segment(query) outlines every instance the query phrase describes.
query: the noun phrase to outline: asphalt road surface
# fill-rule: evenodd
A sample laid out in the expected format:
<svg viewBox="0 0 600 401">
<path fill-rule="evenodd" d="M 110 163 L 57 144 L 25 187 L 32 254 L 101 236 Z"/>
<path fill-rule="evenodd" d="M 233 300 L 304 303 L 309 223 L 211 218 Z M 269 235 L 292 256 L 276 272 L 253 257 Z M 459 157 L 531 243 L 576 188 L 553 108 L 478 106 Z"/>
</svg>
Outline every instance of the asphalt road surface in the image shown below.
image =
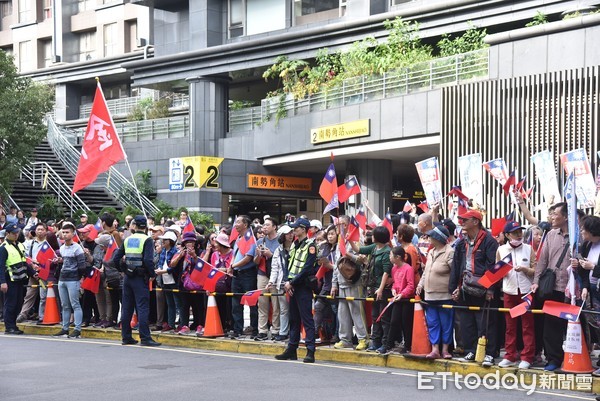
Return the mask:
<svg viewBox="0 0 600 401">
<path fill-rule="evenodd" d="M 301 362 L 277 361 L 270 357 L 167 347 L 147 348 L 136 346 L 123 346 L 115 341 L 0 335 L 0 400 L 129 400 L 159 401 L 172 400 L 304 400 L 308 401 L 359 400 L 441 400 L 481 401 L 485 396 L 490 400 L 594 400 L 594 396 L 580 392 L 560 391 L 535 391 L 529 397 L 524 389 L 487 389 L 482 386 L 471 390 L 455 388 L 461 382 L 449 381 L 444 391 L 440 376 L 424 385 L 436 387 L 432 390 L 419 390 L 417 372 L 385 368 L 365 367 L 328 363 L 305 364 Z"/>
</svg>

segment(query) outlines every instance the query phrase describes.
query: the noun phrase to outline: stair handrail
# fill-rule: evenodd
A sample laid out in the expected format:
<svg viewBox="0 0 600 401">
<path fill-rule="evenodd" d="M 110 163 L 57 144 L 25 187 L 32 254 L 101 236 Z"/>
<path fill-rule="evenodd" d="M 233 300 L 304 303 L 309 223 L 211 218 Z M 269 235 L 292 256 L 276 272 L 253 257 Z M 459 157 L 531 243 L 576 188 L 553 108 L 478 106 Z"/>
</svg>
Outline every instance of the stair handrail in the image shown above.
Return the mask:
<svg viewBox="0 0 600 401">
<path fill-rule="evenodd" d="M 3 204 L 1 206 L 6 215 L 8 212 L 11 206 L 13 206 L 17 208 L 17 210 L 20 210 L 20 207 L 18 205 L 11 196 L 12 195 L 6 194 L 6 195 L 3 200 Z"/>
<path fill-rule="evenodd" d="M 31 181 L 34 187 L 39 183 L 40 187 L 48 189 L 55 193 L 60 201 L 69 207 L 71 217 L 75 211 L 80 210 L 87 211 L 91 210 L 81 199 L 77 194 L 71 195 L 71 188 L 53 168 L 46 162 L 34 162 L 21 168 L 21 178 L 26 178 Z"/>
<path fill-rule="evenodd" d="M 138 194 L 138 189 L 116 169 L 110 166 L 109 172 L 99 175 L 96 181 L 92 186 L 100 186 L 104 188 L 116 199 L 124 205 L 132 205 L 151 214 L 155 214 L 160 211 L 144 194 Z M 66 138 L 64 134 L 70 131 L 63 127 L 59 128 L 51 117 L 47 115 L 48 133 L 48 142 L 61 162 L 73 176 L 76 176 L 80 157 L 80 153 Z"/>
</svg>

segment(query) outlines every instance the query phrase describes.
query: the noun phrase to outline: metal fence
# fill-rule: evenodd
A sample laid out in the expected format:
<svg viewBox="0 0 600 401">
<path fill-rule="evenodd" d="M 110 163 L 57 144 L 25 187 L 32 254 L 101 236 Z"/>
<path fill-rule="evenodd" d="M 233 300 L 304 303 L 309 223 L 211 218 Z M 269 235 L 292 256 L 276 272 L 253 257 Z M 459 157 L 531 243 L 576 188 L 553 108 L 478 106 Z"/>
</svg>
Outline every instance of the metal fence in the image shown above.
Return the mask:
<svg viewBox="0 0 600 401">
<path fill-rule="evenodd" d="M 161 96 L 171 98 L 172 102 L 169 108 L 171 110 L 186 109 L 189 107 L 189 95 L 180 93 L 167 93 L 157 91 L 147 94 L 124 98 L 107 100 L 106 103 L 113 117 L 118 116 L 122 117 L 128 115 L 133 108 L 143 99 L 150 98 L 154 101 L 159 100 Z M 79 111 L 79 119 L 87 119 L 91 113 L 92 103 L 88 103 L 80 106 Z"/>
<path fill-rule="evenodd" d="M 473 80 L 488 78 L 489 54 L 488 48 L 444 58 L 439 58 L 382 74 L 356 77 L 344 80 L 341 85 L 314 94 L 301 99 L 295 99 L 290 94 L 283 101 L 278 97 L 268 98 L 261 101 L 262 106 L 229 111 L 229 132 L 251 130 L 255 124 L 272 119 L 275 115 L 286 116 L 296 115 L 375 100 L 399 96 L 422 90 L 429 90 Z"/>
<path fill-rule="evenodd" d="M 189 116 L 177 116 L 167 118 L 119 123 L 115 123 L 115 128 L 122 142 L 133 142 L 149 140 L 163 139 L 180 138 L 188 136 L 189 128 Z M 79 144 L 85 133 L 85 128 L 77 128 L 66 134 L 70 142 L 75 144 Z"/>
<path fill-rule="evenodd" d="M 20 175 L 21 179 L 26 179 L 32 182 L 33 187 L 39 186 L 44 189 L 48 189 L 54 193 L 60 201 L 70 209 L 71 215 L 77 210 L 91 210 L 80 198 L 77 194 L 71 195 L 71 188 L 49 164 L 45 162 L 34 162 L 21 168 Z"/>
<path fill-rule="evenodd" d="M 141 194 L 139 197 L 136 187 L 112 166 L 109 171 L 100 175 L 92 186 L 95 187 L 101 187 L 105 189 L 122 204 L 126 206 L 131 205 L 152 214 L 159 212 L 159 210 L 148 198 Z M 72 145 L 67 137 L 62 133 L 68 131 L 65 128 L 59 129 L 52 119 L 47 118 L 48 128 L 48 140 L 55 153 L 65 167 L 74 175 L 76 175 L 79 162 L 80 152 Z M 77 136 L 71 133 L 69 137 Z M 142 202 L 140 205 L 140 197 Z"/>
</svg>

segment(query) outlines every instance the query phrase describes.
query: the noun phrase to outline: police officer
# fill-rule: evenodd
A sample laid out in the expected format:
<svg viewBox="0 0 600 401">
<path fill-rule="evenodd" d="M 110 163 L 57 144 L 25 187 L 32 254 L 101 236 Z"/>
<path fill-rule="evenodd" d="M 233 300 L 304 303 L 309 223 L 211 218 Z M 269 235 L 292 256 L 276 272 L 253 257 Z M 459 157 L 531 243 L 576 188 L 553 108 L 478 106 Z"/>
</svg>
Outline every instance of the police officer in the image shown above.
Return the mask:
<svg viewBox="0 0 600 401">
<path fill-rule="evenodd" d="M 23 244 L 17 242 L 20 230 L 15 223 L 8 223 L 4 228 L 6 237 L 4 242 L 0 248 L 0 289 L 5 296 L 3 312 L 5 327 L 5 334 L 18 335 L 23 334 L 23 331 L 18 328 L 16 324 L 17 315 L 20 310 L 23 301 L 25 288 L 29 276 L 38 277 L 36 271 L 26 263 L 25 250 Z"/>
<path fill-rule="evenodd" d="M 300 323 L 303 324 L 306 333 L 305 344 L 308 352 L 302 362 L 309 363 L 315 362 L 315 330 L 312 312 L 312 304 L 313 292 L 312 283 L 317 281 L 315 277 L 317 265 L 317 248 L 314 242 L 306 236 L 311 224 L 306 218 L 299 218 L 292 225 L 296 239 L 291 248 L 288 266 L 289 273 L 287 281 L 283 287 L 290 297 L 289 304 L 290 339 L 287 347 L 283 353 L 274 357 L 279 360 L 296 360 L 298 347 L 300 339 Z"/>
<path fill-rule="evenodd" d="M 127 238 L 113 256 L 113 263 L 120 268 L 125 275 L 123 285 L 121 323 L 122 327 L 122 345 L 129 345 L 135 344 L 139 342 L 133 339 L 130 324 L 135 306 L 137 312 L 139 325 L 139 333 L 142 346 L 158 346 L 162 345 L 152 339 L 149 328 L 149 298 L 148 279 L 155 277 L 153 260 L 154 244 L 152 238 L 146 235 L 147 221 L 144 216 L 138 215 L 133 220 L 130 227 L 134 233 Z M 126 257 L 123 264 L 122 257 Z"/>
</svg>

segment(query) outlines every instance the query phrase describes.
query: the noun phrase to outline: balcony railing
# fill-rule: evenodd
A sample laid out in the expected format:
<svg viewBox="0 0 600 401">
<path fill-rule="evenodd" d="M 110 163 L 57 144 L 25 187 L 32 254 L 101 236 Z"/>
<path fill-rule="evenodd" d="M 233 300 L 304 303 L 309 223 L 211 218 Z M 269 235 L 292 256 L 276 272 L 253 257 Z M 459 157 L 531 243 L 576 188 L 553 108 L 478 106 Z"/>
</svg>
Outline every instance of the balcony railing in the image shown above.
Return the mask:
<svg viewBox="0 0 600 401">
<path fill-rule="evenodd" d="M 435 59 L 379 75 L 363 76 L 344 80 L 340 86 L 308 96 L 303 99 L 294 99 L 290 94 L 280 106 L 281 100 L 276 97 L 263 99 L 260 107 L 229 110 L 229 132 L 250 130 L 259 122 L 263 122 L 273 118 L 276 113 L 287 116 L 297 115 L 374 100 L 400 96 L 418 91 L 434 89 L 476 79 L 484 79 L 488 77 L 489 55 L 488 49 L 484 49 L 448 57 Z"/>
<path fill-rule="evenodd" d="M 161 96 L 167 96 L 172 99 L 172 103 L 169 109 L 172 110 L 187 109 L 189 106 L 189 97 L 187 94 L 175 93 L 169 93 L 167 94 L 155 91 L 150 93 L 146 93 L 142 95 L 131 97 L 107 100 L 107 105 L 113 118 L 127 116 L 134 107 L 143 99 L 150 98 L 154 101 L 159 100 Z M 87 119 L 91 113 L 92 103 L 88 103 L 80 106 L 79 111 L 79 119 Z"/>
</svg>

